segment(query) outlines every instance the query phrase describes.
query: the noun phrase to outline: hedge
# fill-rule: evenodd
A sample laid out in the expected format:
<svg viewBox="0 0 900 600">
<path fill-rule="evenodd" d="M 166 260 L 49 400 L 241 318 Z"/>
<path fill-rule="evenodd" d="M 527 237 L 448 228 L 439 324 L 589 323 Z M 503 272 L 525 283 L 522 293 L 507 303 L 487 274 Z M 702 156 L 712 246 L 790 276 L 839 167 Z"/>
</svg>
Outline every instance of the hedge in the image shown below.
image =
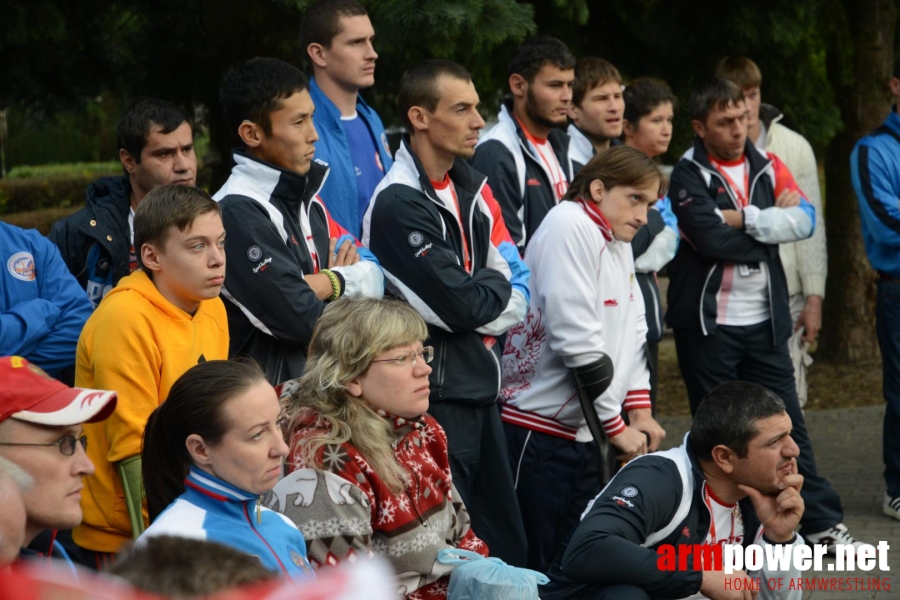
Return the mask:
<svg viewBox="0 0 900 600">
<path fill-rule="evenodd" d="M 81 174 L 34 177 L 23 179 L 0 179 L 0 215 L 52 208 L 66 208 L 84 203 L 86 188 L 91 182 L 104 175 L 116 175 L 121 173 L 121 170 L 104 173 L 89 172 Z"/>
<path fill-rule="evenodd" d="M 123 173 L 120 161 L 110 161 L 108 162 L 91 162 L 59 163 L 36 165 L 24 165 L 13 167 L 6 176 L 10 179 L 21 179 L 39 177 L 72 176 L 80 176 L 97 178 L 112 174 L 119 174 Z"/>
<path fill-rule="evenodd" d="M 4 215 L 0 219 L 0 220 L 25 229 L 37 229 L 41 234 L 45 235 L 49 234 L 52 224 L 59 219 L 74 213 L 83 206 L 83 204 L 64 208 L 56 208 L 34 211 L 22 212 Z"/>
</svg>

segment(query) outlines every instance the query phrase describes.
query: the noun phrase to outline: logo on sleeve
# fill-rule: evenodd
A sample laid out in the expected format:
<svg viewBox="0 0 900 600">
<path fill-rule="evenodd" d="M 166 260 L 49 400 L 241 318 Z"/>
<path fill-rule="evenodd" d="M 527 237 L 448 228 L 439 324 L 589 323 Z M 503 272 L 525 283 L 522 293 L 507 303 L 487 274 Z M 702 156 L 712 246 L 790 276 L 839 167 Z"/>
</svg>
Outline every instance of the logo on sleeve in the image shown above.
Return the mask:
<svg viewBox="0 0 900 600">
<path fill-rule="evenodd" d="M 262 257 L 263 253 L 260 247 L 256 245 L 253 245 L 248 248 L 247 253 L 248 258 L 251 262 L 255 262 L 259 261 Z"/>
<path fill-rule="evenodd" d="M 621 490 L 621 495 L 627 498 L 632 498 L 638 495 L 638 489 L 633 486 L 629 486 Z"/>
<path fill-rule="evenodd" d="M 381 134 L 381 142 L 385 151 L 387 155 L 388 156 L 392 156 L 386 135 L 383 131 Z"/>
<path fill-rule="evenodd" d="M 421 246 L 424 240 L 424 236 L 418 231 L 414 231 L 408 235 L 408 241 L 412 247 L 417 248 Z"/>
<path fill-rule="evenodd" d="M 22 251 L 15 254 L 10 257 L 7 264 L 8 270 L 13 277 L 23 281 L 31 281 L 35 280 L 35 265 L 32 253 Z"/>
</svg>

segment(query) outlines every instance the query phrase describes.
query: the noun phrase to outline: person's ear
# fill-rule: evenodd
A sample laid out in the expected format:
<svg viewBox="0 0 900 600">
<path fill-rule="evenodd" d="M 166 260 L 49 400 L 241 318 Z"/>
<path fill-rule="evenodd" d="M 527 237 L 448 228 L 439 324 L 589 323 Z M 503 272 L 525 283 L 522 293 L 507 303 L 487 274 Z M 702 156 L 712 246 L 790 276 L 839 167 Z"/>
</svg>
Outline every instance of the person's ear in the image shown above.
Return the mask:
<svg viewBox="0 0 900 600">
<path fill-rule="evenodd" d="M 325 48 L 321 44 L 313 43 L 307 47 L 307 53 L 313 66 L 324 69 L 327 64 Z"/>
<path fill-rule="evenodd" d="M 699 120 L 695 119 L 691 121 L 691 125 L 696 135 L 702 139 L 706 138 L 705 137 L 706 129 L 704 123 Z"/>
<path fill-rule="evenodd" d="M 136 168 L 137 163 L 134 157 L 124 148 L 119 148 L 119 155 L 120 161 L 125 171 L 130 175 L 128 176 L 134 175 Z"/>
<path fill-rule="evenodd" d="M 515 74 L 510 75 L 508 82 L 510 90 L 513 96 L 520 99 L 526 96 L 528 88 L 528 83 L 522 75 L 514 73 Z"/>
<path fill-rule="evenodd" d="M 570 102 L 567 106 L 567 115 L 569 119 L 577 125 L 580 119 L 581 113 L 580 107 L 577 106 L 574 102 Z"/>
<path fill-rule="evenodd" d="M 900 98 L 900 78 L 896 77 L 892 77 L 889 82 L 889 86 L 892 93 L 896 97 Z"/>
<path fill-rule="evenodd" d="M 417 106 L 413 106 L 408 111 L 407 116 L 413 128 L 418 131 L 423 131 L 428 129 L 429 119 L 429 113 L 421 107 Z"/>
<path fill-rule="evenodd" d="M 362 396 L 361 376 L 356 378 L 349 382 L 346 386 L 347 392 L 354 397 L 359 398 Z"/>
<path fill-rule="evenodd" d="M 605 187 L 601 179 L 594 179 L 591 183 L 589 188 L 592 200 L 599 205 L 601 203 L 606 192 Z"/>
<path fill-rule="evenodd" d="M 160 251 L 155 244 L 149 243 L 145 243 L 140 247 L 141 262 L 146 269 L 153 272 L 157 272 L 161 270 Z"/>
<path fill-rule="evenodd" d="M 731 474 L 734 470 L 736 461 L 738 460 L 737 454 L 732 450 L 726 446 L 722 445 L 718 445 L 713 448 L 711 455 L 713 461 L 724 474 Z"/>
<path fill-rule="evenodd" d="M 185 443 L 187 449 L 194 463 L 200 466 L 210 465 L 211 461 L 211 458 L 208 451 L 209 449 L 202 437 L 196 434 L 191 434 L 186 438 Z"/>
<path fill-rule="evenodd" d="M 238 129 L 238 135 L 246 147 L 251 148 L 255 148 L 259 146 L 265 137 L 265 134 L 261 127 L 249 120 L 244 120 L 240 125 Z"/>
<path fill-rule="evenodd" d="M 636 129 L 627 119 L 623 119 L 623 134 L 626 138 L 632 136 L 636 133 Z"/>
</svg>

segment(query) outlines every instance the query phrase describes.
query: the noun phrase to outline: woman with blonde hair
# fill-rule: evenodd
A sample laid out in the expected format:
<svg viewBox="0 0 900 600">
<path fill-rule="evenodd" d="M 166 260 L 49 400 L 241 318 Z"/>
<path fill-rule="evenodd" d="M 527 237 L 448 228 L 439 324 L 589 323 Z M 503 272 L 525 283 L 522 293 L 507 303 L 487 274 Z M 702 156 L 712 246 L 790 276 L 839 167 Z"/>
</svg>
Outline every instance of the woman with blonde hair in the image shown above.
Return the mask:
<svg viewBox="0 0 900 600">
<path fill-rule="evenodd" d="M 461 548 L 487 555 L 486 545 L 471 531 L 469 515 L 451 480 L 445 432 L 427 412 L 429 404 L 429 377 L 434 348 L 422 346 L 427 336 L 426 324 L 411 306 L 397 300 L 377 299 L 341 300 L 332 303 L 323 313 L 312 336 L 305 373 L 289 397 L 287 409 L 288 422 L 286 435 L 290 445 L 288 476 L 276 485 L 267 504 L 292 519 L 304 533 L 311 562 L 318 567 L 378 554 L 387 557 L 395 568 L 401 593 L 419 598 L 445 599 L 450 566 L 436 562 L 438 551 L 447 548 Z"/>
</svg>

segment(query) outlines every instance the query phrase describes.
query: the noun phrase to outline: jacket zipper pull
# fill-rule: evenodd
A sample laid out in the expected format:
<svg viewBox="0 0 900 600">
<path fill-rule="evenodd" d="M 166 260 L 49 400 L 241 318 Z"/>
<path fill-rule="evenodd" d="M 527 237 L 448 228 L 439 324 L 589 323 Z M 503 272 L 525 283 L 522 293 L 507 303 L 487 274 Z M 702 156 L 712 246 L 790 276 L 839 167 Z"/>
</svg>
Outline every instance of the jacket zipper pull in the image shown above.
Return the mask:
<svg viewBox="0 0 900 600">
<path fill-rule="evenodd" d="M 261 524 L 261 506 L 262 496 L 260 496 L 257 500 L 256 512 L 257 522 L 258 525 Z"/>
</svg>

